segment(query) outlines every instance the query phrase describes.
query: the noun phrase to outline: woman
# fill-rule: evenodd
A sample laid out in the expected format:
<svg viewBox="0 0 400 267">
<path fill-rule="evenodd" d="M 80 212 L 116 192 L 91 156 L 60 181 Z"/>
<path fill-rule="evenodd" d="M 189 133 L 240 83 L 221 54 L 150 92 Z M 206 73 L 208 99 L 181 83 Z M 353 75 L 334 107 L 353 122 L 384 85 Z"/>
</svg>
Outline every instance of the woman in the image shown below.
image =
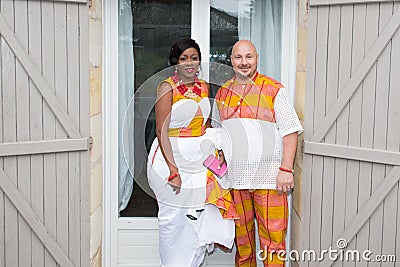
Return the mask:
<svg viewBox="0 0 400 267">
<path fill-rule="evenodd" d="M 148 173 L 149 183 L 157 198 L 159 209 L 158 217 L 159 223 L 159 238 L 161 266 L 166 267 L 174 267 L 199 266 L 203 260 L 206 252 L 212 250 L 214 241 L 228 248 L 233 245 L 234 231 L 234 224 L 232 218 L 236 217 L 233 209 L 233 205 L 229 205 L 230 195 L 220 189 L 212 174 L 202 164 L 205 158 L 215 150 L 213 141 L 217 135 L 217 130 L 206 128 L 209 124 L 208 118 L 211 109 L 208 97 L 208 85 L 196 77 L 200 69 L 201 53 L 198 45 L 193 39 L 181 39 L 171 47 L 169 61 L 171 65 L 175 67 L 175 74 L 159 84 L 157 93 L 156 112 L 156 132 L 157 136 L 152 145 L 148 159 Z M 226 201 L 221 201 L 224 197 Z M 205 202 L 214 204 L 204 204 Z"/>
</svg>

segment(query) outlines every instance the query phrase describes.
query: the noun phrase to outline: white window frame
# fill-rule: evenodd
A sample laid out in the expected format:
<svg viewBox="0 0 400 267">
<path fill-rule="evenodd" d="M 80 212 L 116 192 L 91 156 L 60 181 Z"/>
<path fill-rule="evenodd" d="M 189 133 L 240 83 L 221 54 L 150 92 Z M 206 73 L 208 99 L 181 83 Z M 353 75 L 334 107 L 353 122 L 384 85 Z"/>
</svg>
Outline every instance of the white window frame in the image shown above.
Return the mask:
<svg viewBox="0 0 400 267">
<path fill-rule="evenodd" d="M 112 119 L 117 117 L 118 109 L 111 109 L 118 106 L 118 95 L 113 94 L 112 88 L 118 88 L 118 0 L 103 0 L 103 50 L 102 101 L 102 114 L 103 132 L 102 137 L 103 147 L 102 151 L 103 165 L 103 215 L 102 262 L 102 266 L 117 266 L 116 262 L 112 262 L 111 255 L 115 255 L 117 246 L 115 239 L 111 238 L 116 234 L 116 230 L 112 227 L 115 223 L 115 212 L 118 208 L 118 203 L 117 199 L 118 195 L 116 182 L 112 183 L 112 178 L 118 168 L 118 160 L 116 156 L 118 153 L 118 134 L 117 130 L 118 124 L 118 120 Z"/>
<path fill-rule="evenodd" d="M 281 74 L 281 83 L 287 88 L 290 95 L 294 103 L 295 98 L 296 84 L 296 74 L 297 52 L 297 39 L 298 15 L 297 7 L 298 1 L 287 0 L 283 0 L 283 14 L 286 14 L 283 16 L 282 33 L 282 51 Z"/>
<path fill-rule="evenodd" d="M 103 159 L 103 238 L 102 244 L 103 266 L 118 266 L 118 229 L 158 229 L 158 224 L 156 218 L 118 217 L 118 184 L 116 179 L 118 171 L 118 108 L 118 92 L 114 89 L 118 87 L 118 0 L 103 0 L 103 64 L 102 99 L 103 147 L 102 151 Z M 295 95 L 297 34 L 297 1 L 283 0 L 283 14 L 291 14 L 284 17 L 283 23 L 282 48 L 282 62 L 281 81 L 287 88 L 293 100 Z M 205 58 L 209 59 L 210 43 L 210 26 L 204 23 L 205 19 L 209 21 L 210 17 L 210 0 L 192 0 L 192 37 L 198 41 L 203 54 Z M 208 79 L 208 71 L 205 71 L 204 79 Z M 203 15 L 208 13 L 208 18 Z M 288 202 L 291 203 L 291 197 Z"/>
</svg>

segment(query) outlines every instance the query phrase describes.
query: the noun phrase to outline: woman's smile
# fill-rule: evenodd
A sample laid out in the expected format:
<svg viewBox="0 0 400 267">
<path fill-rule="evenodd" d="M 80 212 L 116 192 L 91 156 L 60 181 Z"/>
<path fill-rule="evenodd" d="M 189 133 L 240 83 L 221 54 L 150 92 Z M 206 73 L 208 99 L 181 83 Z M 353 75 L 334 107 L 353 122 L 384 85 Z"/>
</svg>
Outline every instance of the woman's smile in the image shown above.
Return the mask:
<svg viewBox="0 0 400 267">
<path fill-rule="evenodd" d="M 193 73 L 194 72 L 194 68 L 192 67 L 190 68 L 186 68 L 185 71 L 189 73 Z"/>
</svg>

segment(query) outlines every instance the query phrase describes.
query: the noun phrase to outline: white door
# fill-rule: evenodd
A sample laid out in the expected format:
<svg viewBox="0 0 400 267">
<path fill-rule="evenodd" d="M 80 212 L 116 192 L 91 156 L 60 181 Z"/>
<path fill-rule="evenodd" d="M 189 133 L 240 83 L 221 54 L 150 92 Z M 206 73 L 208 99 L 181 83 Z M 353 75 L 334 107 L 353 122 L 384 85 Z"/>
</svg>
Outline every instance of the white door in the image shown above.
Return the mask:
<svg viewBox="0 0 400 267">
<path fill-rule="evenodd" d="M 251 39 L 256 45 L 260 54 L 260 72 L 276 78 L 286 84 L 290 92 L 294 92 L 295 55 L 296 5 L 295 1 L 272 0 L 268 1 L 245 0 L 182 0 L 176 1 L 104 0 L 104 7 L 104 109 L 104 212 L 105 216 L 104 225 L 103 261 L 105 266 L 159 266 L 157 204 L 148 186 L 145 167 L 148 150 L 155 136 L 154 129 L 155 125 L 154 112 L 150 109 L 154 103 L 155 91 L 158 82 L 156 78 L 149 80 L 152 75 L 167 67 L 167 61 L 171 44 L 181 37 L 190 36 L 198 42 L 201 48 L 203 61 L 227 63 L 226 51 L 239 38 Z M 204 266 L 234 266 L 234 253 L 225 253 L 218 251 L 206 259 Z M 208 81 L 209 71 L 206 65 L 202 72 L 202 77 Z M 288 17 L 281 14 L 293 14 Z"/>
</svg>

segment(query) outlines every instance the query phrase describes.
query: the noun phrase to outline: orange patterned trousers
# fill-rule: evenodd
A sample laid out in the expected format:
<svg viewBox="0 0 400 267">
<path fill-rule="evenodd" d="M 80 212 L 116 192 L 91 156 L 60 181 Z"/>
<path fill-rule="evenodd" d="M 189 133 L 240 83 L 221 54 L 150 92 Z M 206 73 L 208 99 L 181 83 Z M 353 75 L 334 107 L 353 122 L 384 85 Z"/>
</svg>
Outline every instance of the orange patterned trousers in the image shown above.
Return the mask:
<svg viewBox="0 0 400 267">
<path fill-rule="evenodd" d="M 263 260 L 264 266 L 274 267 L 281 266 L 285 266 L 285 262 L 281 260 L 282 256 L 277 252 L 285 249 L 285 239 L 287 227 L 288 212 L 287 205 L 287 194 L 279 194 L 277 190 L 260 189 L 253 191 L 232 189 L 232 194 L 239 220 L 235 220 L 236 228 L 236 235 L 235 242 L 237 250 L 235 260 L 235 267 L 256 267 L 257 256 Z M 255 234 L 255 225 L 254 218 L 256 218 L 258 229 L 261 251 L 256 251 Z"/>
</svg>

